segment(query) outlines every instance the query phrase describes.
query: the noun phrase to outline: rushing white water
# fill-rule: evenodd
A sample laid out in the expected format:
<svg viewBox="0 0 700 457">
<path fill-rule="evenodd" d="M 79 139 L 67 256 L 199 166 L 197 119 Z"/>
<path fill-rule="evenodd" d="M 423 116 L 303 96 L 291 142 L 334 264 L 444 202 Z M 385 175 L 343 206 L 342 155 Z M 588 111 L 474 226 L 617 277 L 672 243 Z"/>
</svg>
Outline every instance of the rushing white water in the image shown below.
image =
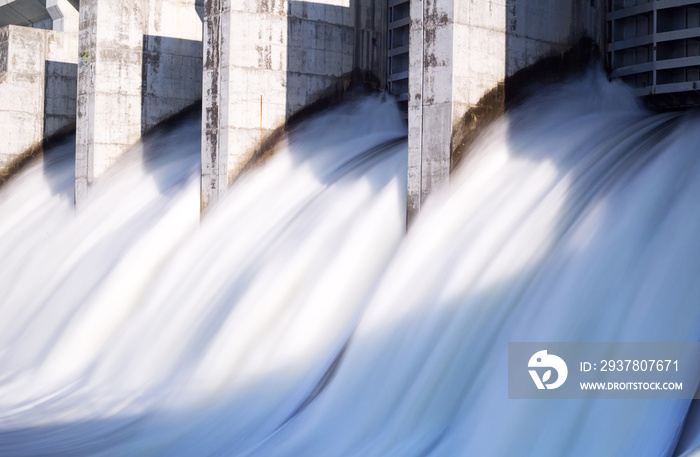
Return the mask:
<svg viewBox="0 0 700 457">
<path fill-rule="evenodd" d="M 505 361 L 508 341 L 698 341 L 700 334 L 700 167 L 698 118 L 687 115 L 642 112 L 626 89 L 594 75 L 550 90 L 501 119 L 474 148 L 446 191 L 433 197 L 405 236 L 406 131 L 394 104 L 376 96 L 350 103 L 300 126 L 270 161 L 244 178 L 199 222 L 199 122 L 195 119 L 149 139 L 92 188 L 91 200 L 76 216 L 72 208 L 73 163 L 69 144 L 60 146 L 0 191 L 0 456 L 54 455 L 439 456 L 475 455 L 596 456 L 688 455 L 700 445 L 700 414 L 690 401 L 508 400 Z"/>
</svg>

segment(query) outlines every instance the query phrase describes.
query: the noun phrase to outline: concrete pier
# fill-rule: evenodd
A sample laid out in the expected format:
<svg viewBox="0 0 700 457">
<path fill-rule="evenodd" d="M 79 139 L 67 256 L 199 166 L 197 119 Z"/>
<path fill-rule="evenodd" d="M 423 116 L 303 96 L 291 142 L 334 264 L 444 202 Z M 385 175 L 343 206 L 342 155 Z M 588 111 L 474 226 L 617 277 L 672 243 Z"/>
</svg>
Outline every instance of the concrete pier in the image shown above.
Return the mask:
<svg viewBox="0 0 700 457">
<path fill-rule="evenodd" d="M 87 0 L 81 2 L 77 104 L 76 185 L 76 205 L 85 199 L 89 185 L 102 174 L 147 131 L 158 123 L 201 98 L 201 20 L 195 0 L 151 0 L 147 1 Z"/>
<path fill-rule="evenodd" d="M 27 7 L 26 3 L 18 2 L 4 4 L 0 9 L 0 14 L 9 12 L 8 8 L 14 7 L 13 12 L 20 11 L 37 21 L 30 24 L 38 27 L 8 25 L 0 29 L 0 130 L 5 135 L 0 145 L 0 174 L 25 159 L 27 155 L 40 149 L 44 139 L 74 128 L 76 107 L 75 103 L 77 48 L 77 22 L 62 26 L 65 31 L 46 30 L 37 26 L 59 26 L 50 19 L 48 11 L 38 12 L 34 9 L 20 9 Z M 78 15 L 73 6 L 66 2 L 64 13 L 66 17 Z M 15 17 L 10 14 L 1 17 L 6 21 Z M 28 20 L 19 18 L 18 22 L 22 23 Z"/>
<path fill-rule="evenodd" d="M 606 2 L 599 0 L 249 0 L 232 2 L 224 0 L 83 0 L 59 0 L 0 0 L 0 33 L 0 125 L 9 134 L 0 149 L 0 169 L 38 145 L 49 136 L 75 126 L 77 135 L 76 170 L 76 203 L 83 201 L 91 184 L 152 127 L 203 98 L 201 209 L 216 201 L 250 159 L 274 133 L 284 129 L 290 118 L 318 100 L 344 91 L 354 75 L 394 92 L 407 113 L 409 136 L 407 219 L 411 219 L 434 190 L 447 184 L 468 136 L 481 128 L 479 123 L 467 133 L 463 127 L 468 116 L 495 116 L 503 112 L 509 91 L 524 69 L 549 56 L 561 56 L 584 35 L 591 38 L 608 56 L 612 73 L 636 86 L 640 96 L 685 95 L 682 103 L 676 98 L 668 98 L 666 108 L 700 100 L 698 63 L 699 9 L 691 0 L 668 2 Z"/>
<path fill-rule="evenodd" d="M 226 2 L 222 0 L 206 0 L 205 7 L 203 109 L 202 180 L 201 202 L 203 208 L 216 200 L 226 189 L 231 181 L 260 146 L 262 140 L 300 110 L 329 93 L 342 91 L 348 84 L 353 70 L 385 80 L 385 39 L 386 1 L 356 0 L 275 1 L 263 0 L 252 2 Z"/>
<path fill-rule="evenodd" d="M 535 2 L 523 0 L 411 0 L 411 11 L 408 118 L 409 122 L 409 163 L 407 216 L 409 220 L 417 213 L 428 195 L 436 188 L 448 185 L 452 154 L 459 143 L 455 126 L 470 108 L 475 107 L 485 95 L 504 83 L 507 77 L 549 55 L 562 53 L 583 36 L 590 36 L 603 47 L 604 6 L 602 0 L 548 0 Z"/>
</svg>

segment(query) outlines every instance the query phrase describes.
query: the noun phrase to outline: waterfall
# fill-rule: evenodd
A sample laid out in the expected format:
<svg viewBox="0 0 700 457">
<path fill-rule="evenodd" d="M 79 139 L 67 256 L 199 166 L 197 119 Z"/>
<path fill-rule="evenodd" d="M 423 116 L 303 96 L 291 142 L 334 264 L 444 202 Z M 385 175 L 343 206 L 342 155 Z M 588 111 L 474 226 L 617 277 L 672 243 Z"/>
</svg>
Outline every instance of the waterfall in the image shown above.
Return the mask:
<svg viewBox="0 0 700 457">
<path fill-rule="evenodd" d="M 700 448 L 700 412 L 692 400 L 508 400 L 507 343 L 511 341 L 700 341 L 700 169 L 698 117 L 693 113 L 650 113 L 641 108 L 625 87 L 594 74 L 546 89 L 493 124 L 473 146 L 446 188 L 432 195 L 406 234 L 407 130 L 395 103 L 381 94 L 354 99 L 292 128 L 271 159 L 236 181 L 225 197 L 200 218 L 199 211 L 199 118 L 190 118 L 147 137 L 90 189 L 90 201 L 76 212 L 73 207 L 74 151 L 71 138 L 56 146 L 0 190 L 0 456 L 150 455 L 313 456 L 681 456 Z"/>
</svg>

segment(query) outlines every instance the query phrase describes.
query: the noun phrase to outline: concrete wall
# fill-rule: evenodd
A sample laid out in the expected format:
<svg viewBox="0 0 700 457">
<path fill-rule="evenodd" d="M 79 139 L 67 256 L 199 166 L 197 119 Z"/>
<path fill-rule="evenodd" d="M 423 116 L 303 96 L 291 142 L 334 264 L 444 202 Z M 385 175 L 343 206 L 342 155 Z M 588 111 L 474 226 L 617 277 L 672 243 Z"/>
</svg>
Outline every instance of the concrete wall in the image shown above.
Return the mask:
<svg viewBox="0 0 700 457">
<path fill-rule="evenodd" d="M 549 55 L 562 53 L 584 35 L 590 36 L 603 45 L 604 8 L 602 0 L 544 0 L 535 2 L 524 0 L 411 0 L 409 100 L 409 146 L 408 217 L 419 211 L 421 204 L 434 189 L 449 183 L 450 157 L 454 151 L 453 134 L 455 124 L 488 93 L 516 72 Z"/>
<path fill-rule="evenodd" d="M 195 0 L 150 0 L 146 1 L 86 0 L 80 4 L 80 56 L 78 78 L 77 142 L 76 149 L 76 204 L 80 203 L 86 196 L 89 185 L 100 176 L 149 129 L 162 120 L 178 112 L 201 97 L 201 21 Z"/>
<path fill-rule="evenodd" d="M 78 46 L 79 16 L 78 11 L 72 3 L 67 0 L 46 0 L 46 7 L 52 19 L 55 40 L 63 40 L 61 48 L 63 53 L 59 58 L 50 57 L 45 66 L 45 84 L 44 131 L 45 138 L 60 130 L 74 130 L 76 120 L 77 70 Z"/>
<path fill-rule="evenodd" d="M 262 139 L 285 123 L 296 112 L 327 94 L 344 89 L 354 68 L 384 78 L 385 44 L 384 38 L 386 1 L 354 0 L 277 1 L 269 0 L 230 2 L 219 0 L 206 0 L 205 7 L 204 107 L 202 157 L 202 207 L 206 206 L 218 197 L 259 147 Z"/>
<path fill-rule="evenodd" d="M 202 87 L 202 25 L 200 0 L 149 0 L 148 5 L 148 24 L 144 35 L 142 71 L 143 76 L 142 131 L 146 132 L 165 119 L 201 99 Z"/>
<path fill-rule="evenodd" d="M 77 47 L 77 36 L 73 34 L 10 25 L 0 29 L 0 130 L 5 135 L 0 145 L 0 169 L 9 165 L 30 149 L 39 146 L 43 139 L 62 131 L 72 129 L 75 123 L 76 106 L 75 102 Z"/>
<path fill-rule="evenodd" d="M 89 0 L 82 2 L 80 10 L 79 66 L 78 79 L 76 141 L 76 181 L 75 198 L 78 205 L 87 195 L 87 186 L 105 172 L 141 135 L 141 110 L 143 27 L 144 20 L 143 1 Z"/>
</svg>

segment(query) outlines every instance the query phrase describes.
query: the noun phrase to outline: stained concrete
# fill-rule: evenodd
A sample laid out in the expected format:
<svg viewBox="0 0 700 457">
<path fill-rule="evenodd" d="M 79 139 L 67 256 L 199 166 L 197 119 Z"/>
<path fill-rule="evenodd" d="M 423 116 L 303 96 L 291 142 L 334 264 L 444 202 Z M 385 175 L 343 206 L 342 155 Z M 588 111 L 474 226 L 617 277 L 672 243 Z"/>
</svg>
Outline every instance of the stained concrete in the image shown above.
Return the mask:
<svg viewBox="0 0 700 457">
<path fill-rule="evenodd" d="M 121 155 L 141 137 L 142 56 L 144 13 L 143 2 L 133 1 L 122 2 L 115 0 L 89 0 L 81 3 L 80 14 L 79 62 L 77 106 L 76 147 L 76 205 L 86 199 L 88 186 L 112 166 Z"/>
<path fill-rule="evenodd" d="M 84 200 L 90 184 L 101 175 L 147 131 L 159 122 L 189 106 L 201 97 L 201 46 L 202 24 L 197 9 L 200 3 L 193 0 L 150 0 L 146 1 L 86 0 L 80 4 L 80 58 L 79 62 L 76 155 L 76 205 Z"/>
<path fill-rule="evenodd" d="M 44 139 L 70 129 L 75 125 L 75 99 L 76 77 L 77 36 L 73 34 L 11 25 L 0 29 L 0 129 L 5 137 L 0 144 L 0 169 L 6 168 L 33 149 L 40 148 Z"/>
<path fill-rule="evenodd" d="M 385 1 L 353 0 L 280 1 L 270 0 L 231 2 L 208 0 L 205 5 L 203 104 L 204 110 L 202 156 L 202 208 L 216 200 L 259 148 L 265 138 L 284 125 L 289 118 L 306 106 L 332 93 L 345 90 L 355 69 L 368 79 L 385 77 L 385 16 L 387 8 Z"/>
<path fill-rule="evenodd" d="M 149 0 L 148 5 L 148 25 L 143 38 L 142 76 L 143 80 L 142 101 L 142 133 L 148 131 L 164 120 L 201 99 L 202 87 L 202 41 L 201 0 Z"/>
<path fill-rule="evenodd" d="M 320 99 L 346 90 L 352 73 L 383 87 L 386 79 L 386 28 L 387 0 L 244 0 L 233 2 L 226 0 L 83 0 L 78 15 L 75 0 L 0 0 L 0 8 L 36 10 L 38 3 L 46 8 L 23 22 L 36 26 L 47 17 L 55 31 L 52 39 L 72 49 L 66 56 L 53 61 L 39 35 L 14 45 L 8 34 L 0 42 L 0 89 L 27 98 L 19 109 L 4 96 L 0 116 L 6 124 L 22 123 L 17 148 L 35 144 L 50 131 L 60 130 L 70 116 L 73 93 L 72 68 L 78 58 L 77 114 L 76 203 L 84 199 L 89 186 L 150 128 L 203 97 L 202 176 L 202 208 L 216 199 L 273 132 L 279 132 L 296 113 Z M 464 143 L 462 121 L 489 93 L 508 94 L 508 77 L 548 55 L 561 54 L 584 34 L 602 44 L 605 17 L 602 0 L 411 0 L 408 112 L 409 130 L 408 212 L 410 217 L 435 188 L 448 184 L 456 146 Z M 498 112 L 506 97 L 486 97 L 495 105 L 485 112 Z M 79 26 L 78 47 L 70 45 Z M 24 49 L 14 64 L 13 49 Z M 202 69 L 202 36 L 204 40 L 204 64 Z M 26 33 L 17 31 L 17 40 Z"/>
<path fill-rule="evenodd" d="M 409 157 L 407 215 L 410 220 L 425 200 L 435 189 L 449 184 L 451 157 L 455 149 L 455 128 L 467 111 L 476 106 L 483 97 L 505 83 L 507 77 L 547 56 L 563 53 L 585 35 L 592 37 L 603 50 L 604 8 L 602 0 L 548 0 L 535 2 L 524 0 L 412 0 L 411 7 L 409 88 L 408 118 L 409 122 Z M 497 102 L 502 103 L 504 99 L 496 97 Z"/>
<path fill-rule="evenodd" d="M 76 107 L 77 49 L 78 22 L 69 20 L 77 18 L 77 9 L 65 0 L 32 1 L 26 0 L 0 1 L 0 24 L 13 24 L 0 30 L 0 125 L 6 137 L 0 147 L 0 169 L 7 170 L 28 155 L 41 149 L 42 140 L 74 128 Z"/>
</svg>

